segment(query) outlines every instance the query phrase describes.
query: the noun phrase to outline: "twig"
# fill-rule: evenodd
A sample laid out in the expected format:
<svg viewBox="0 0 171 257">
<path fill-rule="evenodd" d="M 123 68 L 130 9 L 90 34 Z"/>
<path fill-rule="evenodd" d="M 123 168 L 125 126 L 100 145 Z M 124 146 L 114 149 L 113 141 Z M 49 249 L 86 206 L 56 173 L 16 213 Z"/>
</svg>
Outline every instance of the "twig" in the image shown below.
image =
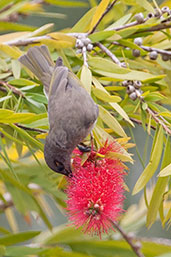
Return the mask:
<svg viewBox="0 0 171 257">
<path fill-rule="evenodd" d="M 23 96 L 21 97 L 25 98 L 24 94 L 19 90 L 14 87 L 7 82 L 0 80 L 0 86 L 3 86 L 8 88 L 15 94 L 19 96 Z M 8 90 L 1 90 L 5 92 Z"/>
<path fill-rule="evenodd" d="M 87 50 L 85 46 L 82 48 L 82 52 L 84 65 L 88 67 L 87 56 Z"/>
<path fill-rule="evenodd" d="M 37 43 L 44 39 L 49 39 L 52 37 L 48 36 L 39 36 L 37 37 L 33 37 L 21 39 L 19 39 L 13 40 L 3 43 L 8 45 L 11 46 L 26 46 L 30 44 Z"/>
<path fill-rule="evenodd" d="M 134 252 L 138 257 L 145 257 L 141 251 L 140 252 L 141 245 L 140 243 L 136 244 L 138 243 L 134 243 L 132 237 L 131 237 L 123 231 L 123 230 L 119 225 L 117 222 L 110 220 L 109 220 L 112 224 L 120 233 L 130 246 Z"/>
<path fill-rule="evenodd" d="M 152 111 L 154 110 L 151 110 L 148 106 L 146 110 L 148 112 L 156 122 L 157 123 L 161 125 L 166 132 L 167 133 L 170 135 L 171 135 L 171 129 L 169 128 L 168 127 L 164 122 L 164 121 L 160 119 L 163 117 L 158 116 L 160 117 L 157 117 L 155 112 Z"/>
<path fill-rule="evenodd" d="M 146 46 L 140 45 L 139 46 L 139 47 L 148 52 L 156 51 L 158 53 L 162 55 L 166 55 L 171 56 L 171 51 L 160 49 Z M 128 47 L 126 46 L 125 46 L 122 44 L 116 41 L 113 41 L 112 44 L 115 45 L 124 47 Z"/>
<path fill-rule="evenodd" d="M 133 118 L 130 117 L 130 120 L 139 125 L 142 125 L 142 121 L 137 119 Z M 156 130 L 156 126 L 155 128 L 152 124 L 150 127 L 154 130 Z M 147 123 L 146 126 L 148 126 Z"/>
<path fill-rule="evenodd" d="M 42 133 L 46 133 L 49 131 L 41 129 L 32 128 L 22 125 L 21 125 L 17 123 L 15 123 L 16 126 L 25 130 L 36 132 Z"/>
<path fill-rule="evenodd" d="M 159 31 L 164 29 L 171 28 L 171 22 L 169 22 L 169 25 L 166 21 L 165 23 L 161 23 L 157 25 L 147 29 L 146 29 L 141 32 L 148 32 Z M 138 33 L 140 32 L 135 32 L 135 34 Z"/>
<path fill-rule="evenodd" d="M 122 65 L 118 58 L 107 48 L 102 44 L 98 42 L 97 44 L 96 42 L 96 46 L 97 46 L 110 57 L 113 61 L 114 62 L 120 66 L 122 66 Z"/>
<path fill-rule="evenodd" d="M 112 8 L 117 1 L 118 0 L 114 0 L 111 4 L 109 4 L 107 8 L 99 19 L 98 21 L 93 28 L 89 33 L 90 34 L 92 34 L 96 29 L 99 24 L 104 17 Z"/>
<path fill-rule="evenodd" d="M 167 22 L 167 20 L 164 22 L 150 28 L 144 29 L 142 29 L 142 32 L 148 32 L 159 31 L 163 29 L 171 28 L 171 23 L 169 19 L 168 20 Z M 145 23 L 148 19 L 149 18 L 145 18 L 140 24 L 138 21 L 134 21 L 130 23 L 123 25 L 113 29 L 111 30 L 118 31 L 128 28 L 133 27 L 137 25 L 139 25 Z M 138 32 L 140 31 L 133 33 L 135 34 L 140 33 Z M 167 23 L 168 21 L 170 23 Z"/>
<path fill-rule="evenodd" d="M 151 47 L 140 45 L 142 46 L 138 46 L 140 47 L 144 50 L 148 52 L 156 51 L 156 52 L 160 54 L 165 55 L 171 56 L 171 51 L 168 51 L 164 50 Z"/>
</svg>

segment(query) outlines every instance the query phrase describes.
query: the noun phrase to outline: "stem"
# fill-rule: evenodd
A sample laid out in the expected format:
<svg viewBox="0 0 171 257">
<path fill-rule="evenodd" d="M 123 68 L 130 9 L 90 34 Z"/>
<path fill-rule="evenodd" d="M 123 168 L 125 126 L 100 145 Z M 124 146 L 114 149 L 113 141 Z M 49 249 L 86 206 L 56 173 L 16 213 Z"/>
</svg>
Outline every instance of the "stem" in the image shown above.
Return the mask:
<svg viewBox="0 0 171 257">
<path fill-rule="evenodd" d="M 143 46 L 144 45 L 140 46 L 142 49 L 148 52 L 156 51 L 157 53 L 165 55 L 171 56 L 171 51 L 168 51 L 164 50 L 151 47 Z"/>
<path fill-rule="evenodd" d="M 25 98 L 24 94 L 19 90 L 15 88 L 15 87 L 11 85 L 7 82 L 0 80 L 0 86 L 4 86 L 6 88 L 2 89 L 4 88 L 0 88 L 0 90 L 6 92 L 6 90 L 7 92 L 6 87 L 10 89 L 12 92 L 13 93 L 24 98 Z"/>
<path fill-rule="evenodd" d="M 23 130 L 34 131 L 32 132 L 46 133 L 49 131 L 41 129 L 26 127 L 28 126 L 21 125 L 17 123 L 15 123 L 16 126 L 23 129 Z"/>
<path fill-rule="evenodd" d="M 109 219 L 110 223 L 111 222 L 113 226 L 114 227 L 119 231 L 122 236 L 127 242 L 130 246 L 134 252 L 138 257 L 145 257 L 141 251 L 140 250 L 141 247 L 140 244 L 134 243 L 131 235 L 131 238 L 128 233 L 127 235 L 121 227 L 120 227 L 118 223 Z"/>
<path fill-rule="evenodd" d="M 90 34 L 92 34 L 96 29 L 99 24 L 104 17 L 112 8 L 117 1 L 118 0 L 114 0 L 111 4 L 109 4 L 107 8 L 97 22 L 93 28 L 89 33 Z"/>
<path fill-rule="evenodd" d="M 82 52 L 84 65 L 88 67 L 87 56 L 87 50 L 85 46 L 82 48 Z"/>
<path fill-rule="evenodd" d="M 169 128 L 168 127 L 164 122 L 162 119 L 161 121 L 162 117 L 161 116 L 157 117 L 155 112 L 151 109 L 148 107 L 147 107 L 146 111 L 149 113 L 156 122 L 157 123 L 161 125 L 166 132 L 167 133 L 170 135 L 171 135 L 171 129 Z"/>
<path fill-rule="evenodd" d="M 142 121 L 137 119 L 133 118 L 130 117 L 130 120 L 139 125 L 142 125 Z M 154 130 L 156 130 L 156 126 L 155 128 L 152 124 L 150 127 Z M 146 125 L 147 127 L 147 124 Z"/>
<path fill-rule="evenodd" d="M 96 42 L 96 46 L 97 46 L 111 58 L 113 62 L 119 65 L 120 67 L 121 65 L 121 63 L 117 57 L 107 48 L 102 44 L 98 42 L 97 44 Z"/>
</svg>

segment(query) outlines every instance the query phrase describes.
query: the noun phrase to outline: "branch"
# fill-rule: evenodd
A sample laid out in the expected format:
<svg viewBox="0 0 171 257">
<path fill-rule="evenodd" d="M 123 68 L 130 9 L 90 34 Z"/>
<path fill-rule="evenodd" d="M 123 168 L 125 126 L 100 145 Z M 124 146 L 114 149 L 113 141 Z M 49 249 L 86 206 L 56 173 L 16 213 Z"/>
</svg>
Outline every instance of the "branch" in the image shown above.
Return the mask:
<svg viewBox="0 0 171 257">
<path fill-rule="evenodd" d="M 139 47 L 140 47 L 144 50 L 148 52 L 156 51 L 158 53 L 162 55 L 166 55 L 171 56 L 171 51 L 168 51 L 164 50 L 151 47 L 147 47 L 147 46 L 140 45 Z"/>
<path fill-rule="evenodd" d="M 23 129 L 23 130 L 34 131 L 32 132 L 46 133 L 49 131 L 41 129 L 32 128 L 22 125 L 21 125 L 17 123 L 15 123 L 16 126 Z"/>
<path fill-rule="evenodd" d="M 171 28 L 171 24 L 169 18 L 167 22 L 167 20 L 164 22 L 150 28 L 145 29 L 144 31 L 144 28 L 142 32 L 148 32 L 159 31 L 163 29 Z M 118 27 L 113 29 L 113 30 L 118 31 L 128 28 L 133 27 L 137 25 L 145 23 L 148 19 L 149 18 L 145 18 L 142 22 L 141 20 L 141 23 L 137 21 L 132 22 Z M 140 32 L 140 31 L 136 32 L 133 34 L 136 34 Z"/>
<path fill-rule="evenodd" d="M 107 8 L 99 19 L 98 21 L 93 28 L 89 33 L 90 34 L 92 34 L 96 29 L 99 24 L 104 17 L 112 8 L 117 1 L 118 0 L 114 0 L 111 4 L 109 4 Z"/>
<path fill-rule="evenodd" d="M 166 132 L 167 133 L 170 135 L 171 135 L 171 129 L 169 128 L 168 127 L 164 122 L 165 120 L 163 122 L 163 118 L 161 116 L 157 117 L 155 112 L 148 107 L 147 107 L 146 111 L 149 113 L 156 122 L 157 123 L 161 125 Z"/>
<path fill-rule="evenodd" d="M 107 48 L 102 44 L 98 42 L 97 44 L 96 42 L 96 46 L 97 46 L 111 58 L 113 62 L 119 65 L 120 66 L 122 66 L 122 64 L 116 56 Z"/>
<path fill-rule="evenodd" d="M 123 230 L 119 225 L 118 223 L 113 221 L 109 219 L 110 223 L 111 222 L 113 226 L 114 227 L 119 231 L 122 236 L 127 242 L 130 246 L 134 252 L 138 257 L 145 257 L 141 251 L 140 252 L 141 245 L 139 242 L 138 244 L 133 242 L 132 235 L 131 237 L 123 231 Z"/>
<path fill-rule="evenodd" d="M 24 94 L 19 90 L 14 87 L 7 82 L 0 80 L 0 86 L 4 86 L 5 88 L 4 89 L 0 87 L 0 90 L 6 92 L 7 92 L 6 87 L 10 89 L 13 93 L 19 96 L 23 96 L 21 97 L 25 98 Z"/>
<path fill-rule="evenodd" d="M 130 120 L 139 125 L 142 125 L 142 121 L 134 118 L 129 117 L 130 119 Z M 152 124 L 150 127 L 154 130 L 156 130 L 156 126 L 155 128 Z M 148 126 L 148 124 L 145 125 Z"/>
<path fill-rule="evenodd" d="M 82 52 L 84 65 L 88 67 L 87 56 L 87 50 L 85 46 L 82 48 Z"/>
</svg>

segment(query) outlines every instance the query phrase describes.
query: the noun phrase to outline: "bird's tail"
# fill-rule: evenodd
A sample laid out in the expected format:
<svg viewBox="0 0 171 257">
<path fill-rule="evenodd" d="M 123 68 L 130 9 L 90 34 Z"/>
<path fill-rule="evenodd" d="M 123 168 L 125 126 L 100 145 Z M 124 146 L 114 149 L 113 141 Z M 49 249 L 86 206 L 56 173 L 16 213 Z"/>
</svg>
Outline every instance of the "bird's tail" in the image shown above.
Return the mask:
<svg viewBox="0 0 171 257">
<path fill-rule="evenodd" d="M 55 65 L 51 58 L 48 48 L 44 45 L 40 45 L 42 46 L 37 46 L 33 47 L 28 50 L 27 54 L 25 54 L 19 58 L 19 61 L 25 66 L 43 83 L 45 90 L 46 95 L 48 96 L 49 91 L 49 87 L 52 75 Z"/>
</svg>

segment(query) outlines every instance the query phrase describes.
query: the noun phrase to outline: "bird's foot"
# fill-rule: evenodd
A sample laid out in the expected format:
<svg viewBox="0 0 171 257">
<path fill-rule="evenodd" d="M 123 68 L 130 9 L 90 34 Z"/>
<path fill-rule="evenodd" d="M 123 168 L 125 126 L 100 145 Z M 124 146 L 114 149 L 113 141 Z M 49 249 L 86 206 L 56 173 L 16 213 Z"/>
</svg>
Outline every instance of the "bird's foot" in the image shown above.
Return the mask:
<svg viewBox="0 0 171 257">
<path fill-rule="evenodd" d="M 77 144 L 78 149 L 82 152 L 84 153 L 89 152 L 91 152 L 91 147 L 89 146 L 87 146 L 83 144 L 79 144 L 78 146 Z"/>
</svg>

